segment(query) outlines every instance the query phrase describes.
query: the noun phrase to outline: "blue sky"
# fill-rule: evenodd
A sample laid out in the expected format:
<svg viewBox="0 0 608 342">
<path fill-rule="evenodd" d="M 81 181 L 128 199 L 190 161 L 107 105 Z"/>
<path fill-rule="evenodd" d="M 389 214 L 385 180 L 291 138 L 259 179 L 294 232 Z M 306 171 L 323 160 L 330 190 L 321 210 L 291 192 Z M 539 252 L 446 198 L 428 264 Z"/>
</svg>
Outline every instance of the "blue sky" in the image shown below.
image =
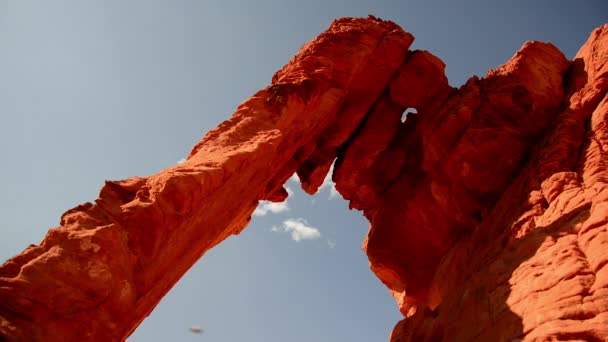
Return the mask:
<svg viewBox="0 0 608 342">
<path fill-rule="evenodd" d="M 416 36 L 413 48 L 429 50 L 444 60 L 451 85 L 461 85 L 470 75 L 481 75 L 509 59 L 526 40 L 551 41 L 571 59 L 592 29 L 608 21 L 607 1 L 460 1 L 456 7 L 452 1 L 228 1 L 224 0 L 176 1 L 54 1 L 0 0 L 0 145 L 2 190 L 0 194 L 0 259 L 5 260 L 29 245 L 40 241 L 47 229 L 57 225 L 62 212 L 80 203 L 94 199 L 104 180 L 151 174 L 178 162 L 207 131 L 229 117 L 239 103 L 269 83 L 272 75 L 296 53 L 300 46 L 320 33 L 335 17 L 374 15 L 394 21 Z M 392 297 L 368 269 L 367 259 L 360 248 L 368 223 L 331 192 L 331 183 L 313 198 L 303 193 L 293 181 L 287 182 L 292 192 L 286 207 L 279 206 L 258 215 L 241 235 L 227 240 L 199 261 L 128 340 L 140 341 L 385 341 L 394 324 L 401 318 Z M 191 325 L 205 328 L 203 335 L 189 332 Z"/>
</svg>

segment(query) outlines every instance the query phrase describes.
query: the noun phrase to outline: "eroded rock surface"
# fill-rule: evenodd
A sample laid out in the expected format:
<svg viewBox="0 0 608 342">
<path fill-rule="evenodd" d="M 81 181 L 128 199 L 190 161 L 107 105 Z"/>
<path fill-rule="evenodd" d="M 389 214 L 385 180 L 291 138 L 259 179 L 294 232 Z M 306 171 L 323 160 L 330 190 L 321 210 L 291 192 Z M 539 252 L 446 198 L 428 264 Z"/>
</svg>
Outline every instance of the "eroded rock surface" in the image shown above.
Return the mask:
<svg viewBox="0 0 608 342">
<path fill-rule="evenodd" d="M 185 162 L 151 176 L 106 182 L 97 200 L 69 210 L 39 245 L 32 245 L 0 267 L 0 337 L 12 341 L 116 341 L 125 339 L 178 280 L 206 251 L 246 226 L 259 200 L 283 201 L 288 195 L 282 185 L 296 171 L 306 192 L 315 193 L 335 159 L 333 179 L 341 195 L 370 220 L 370 230 L 364 245 L 373 271 L 392 292 L 405 319 L 394 328 L 390 341 L 543 340 L 553 339 L 608 340 L 608 100 L 608 25 L 596 30 L 572 62 L 550 43 L 528 42 L 506 64 L 456 89 L 449 85 L 442 62 L 428 51 L 409 51 L 413 37 L 394 24 L 371 17 L 366 19 L 337 19 L 328 30 L 309 43 L 274 77 L 271 84 L 240 105 L 232 117 L 207 134 L 193 149 Z"/>
<path fill-rule="evenodd" d="M 532 63 L 521 69 L 537 76 L 527 78 L 527 92 L 515 91 L 510 98 L 494 91 L 484 98 L 498 98 L 499 104 L 492 112 L 505 114 L 531 106 L 527 114 L 500 124 L 492 133 L 505 144 L 494 152 L 494 157 L 482 153 L 491 152 L 492 143 L 483 142 L 475 154 L 484 158 L 491 164 L 504 162 L 524 153 L 501 182 L 501 190 L 485 200 L 479 217 L 479 223 L 468 226 L 470 230 L 442 257 L 428 287 L 426 306 L 420 306 L 413 316 L 400 322 L 393 331 L 391 341 L 570 341 L 608 341 L 608 144 L 608 24 L 595 31 L 563 73 L 563 59 L 554 53 L 547 54 L 552 48 L 541 44 L 532 51 L 528 43 L 508 64 L 488 73 L 484 79 L 487 84 L 504 73 L 518 75 L 517 64 L 525 61 L 527 52 L 534 52 Z M 491 175 L 477 174 L 479 186 L 487 187 L 507 165 L 503 165 Z M 453 211 L 463 206 L 461 195 L 449 209 Z M 478 110 L 474 116 L 492 116 L 487 112 Z M 476 173 L 493 169 L 477 165 Z M 522 95 L 534 97 L 534 101 L 520 100 Z M 457 143 L 447 159 L 458 153 Z M 512 140 L 501 140 L 504 133 Z M 451 176 L 459 176 L 453 168 Z M 564 82 L 558 80 L 560 72 Z M 475 127 L 472 123 L 466 131 Z M 533 133 L 530 128 L 540 129 Z"/>
</svg>

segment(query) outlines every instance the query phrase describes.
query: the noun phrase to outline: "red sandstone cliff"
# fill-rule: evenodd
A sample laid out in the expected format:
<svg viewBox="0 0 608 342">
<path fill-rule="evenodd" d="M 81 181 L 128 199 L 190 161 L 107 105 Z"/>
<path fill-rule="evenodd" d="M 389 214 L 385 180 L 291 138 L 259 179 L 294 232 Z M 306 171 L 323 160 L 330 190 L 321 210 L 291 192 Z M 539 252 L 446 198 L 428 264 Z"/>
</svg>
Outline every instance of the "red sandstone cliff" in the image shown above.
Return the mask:
<svg viewBox="0 0 608 342">
<path fill-rule="evenodd" d="M 297 170 L 305 190 L 314 193 L 337 156 L 333 178 L 341 194 L 370 220 L 370 231 L 364 245 L 372 269 L 393 293 L 406 319 L 396 325 L 391 341 L 541 340 L 556 339 L 608 340 L 608 170 L 608 25 L 595 31 L 571 63 L 551 44 L 528 42 L 508 63 L 456 90 L 448 85 L 442 61 L 425 51 L 408 51 L 413 38 L 393 23 L 370 19 L 338 19 L 320 36 L 302 47 L 301 52 L 273 77 L 272 84 L 239 106 L 234 116 L 210 132 L 194 147 L 186 162 L 151 176 L 106 183 L 95 203 L 86 203 L 64 213 L 59 227 L 50 230 L 40 245 L 32 245 L 0 267 L 0 336 L 7 340 L 108 341 L 125 339 L 196 260 L 231 234 L 238 234 L 246 225 L 259 200 L 283 201 L 287 194 L 282 184 Z M 406 107 L 418 110 L 400 121 Z"/>
<path fill-rule="evenodd" d="M 431 181 L 429 192 L 438 203 L 467 183 L 466 178 L 472 176 L 473 192 L 466 188 L 468 196 L 484 193 L 478 188 L 501 184 L 499 191 L 485 199 L 477 217 L 479 222 L 466 224 L 463 231 L 468 231 L 441 259 L 426 289 L 428 306 L 398 324 L 393 332 L 391 341 L 445 340 L 450 341 L 533 341 L 564 340 L 608 341 L 608 34 L 608 24 L 595 30 L 571 63 L 565 65 L 562 57 L 553 47 L 538 43 L 526 44 L 507 64 L 489 73 L 481 82 L 481 103 L 465 131 L 458 132 L 459 142 L 444 149 L 443 164 L 458 155 L 480 161 L 472 175 L 466 159 L 459 161 L 461 169 L 451 169 L 451 179 L 436 197 Z M 442 206 L 443 210 L 460 211 L 469 198 L 459 193 L 450 206 Z M 513 80 L 521 76 L 527 90 L 504 88 L 501 78 Z M 470 82 L 451 98 L 462 103 Z M 475 146 L 467 145 L 467 135 L 477 139 Z M 420 126 L 434 120 L 421 115 Z M 512 161 L 511 165 L 487 166 L 491 164 Z M 447 125 L 445 117 L 439 119 L 440 127 Z M 527 135 L 533 128 L 539 128 L 533 135 Z M 484 84 L 499 87 L 484 89 Z M 483 138 L 488 126 L 490 135 Z"/>
</svg>

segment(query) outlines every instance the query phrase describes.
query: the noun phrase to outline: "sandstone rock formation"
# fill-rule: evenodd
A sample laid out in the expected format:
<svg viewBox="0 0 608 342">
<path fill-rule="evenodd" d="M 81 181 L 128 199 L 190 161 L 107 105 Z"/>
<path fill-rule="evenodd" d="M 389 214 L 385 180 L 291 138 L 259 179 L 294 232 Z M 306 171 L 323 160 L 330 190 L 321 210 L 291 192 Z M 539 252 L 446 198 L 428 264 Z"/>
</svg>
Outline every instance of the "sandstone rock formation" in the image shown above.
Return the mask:
<svg viewBox="0 0 608 342">
<path fill-rule="evenodd" d="M 390 341 L 607 340 L 608 332 L 608 80 L 608 25 L 596 30 L 571 63 L 551 44 L 527 42 L 508 63 L 455 89 L 448 85 L 442 61 L 427 51 L 409 51 L 413 37 L 394 24 L 371 17 L 366 19 L 338 19 L 328 30 L 309 43 L 273 77 L 272 84 L 240 105 L 232 117 L 207 134 L 193 149 L 185 162 L 151 176 L 106 182 L 95 202 L 83 204 L 64 213 L 60 227 L 51 229 L 43 241 L 11 259 L 0 268 L 0 338 L 11 341 L 118 341 L 126 338 L 197 259 L 227 237 L 243 230 L 260 200 L 283 201 L 288 195 L 282 184 L 296 171 L 308 193 L 317 191 L 335 159 L 334 178 L 338 191 L 370 220 L 370 230 L 364 245 L 373 270 L 392 292 L 406 318 L 394 328 Z M 402 114 L 408 107 L 417 109 L 402 121 Z"/>
</svg>

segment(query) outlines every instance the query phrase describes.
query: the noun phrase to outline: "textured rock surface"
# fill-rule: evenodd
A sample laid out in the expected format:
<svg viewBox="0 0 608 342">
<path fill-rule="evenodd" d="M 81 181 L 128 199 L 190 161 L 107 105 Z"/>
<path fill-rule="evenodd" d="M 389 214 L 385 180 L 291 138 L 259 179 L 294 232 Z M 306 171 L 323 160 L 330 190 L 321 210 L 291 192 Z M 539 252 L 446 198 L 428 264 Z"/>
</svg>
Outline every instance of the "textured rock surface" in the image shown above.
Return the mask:
<svg viewBox="0 0 608 342">
<path fill-rule="evenodd" d="M 497 129 L 515 128 L 508 136 L 520 139 L 523 128 L 548 126 L 539 142 L 526 148 L 528 156 L 509 172 L 509 179 L 502 182 L 502 194 L 492 196 L 480 212 L 480 223 L 471 225 L 472 233 L 457 242 L 441 260 L 428 289 L 427 305 L 419 308 L 413 316 L 400 322 L 393 331 L 391 341 L 423 341 L 427 340 L 464 341 L 540 341 L 555 340 L 608 341 L 608 113 L 608 24 L 595 31 L 577 55 L 564 76 L 565 95 L 561 97 L 560 80 L 553 80 L 549 70 L 560 58 L 539 59 L 549 47 L 541 45 L 533 50 L 535 62 L 522 69 L 545 77 L 528 77 L 526 86 L 540 90 L 531 104 L 536 112 L 539 103 L 552 100 L 541 94 L 546 91 L 560 97 L 547 108 L 550 118 L 541 115 L 531 123 L 530 112 L 519 119 L 502 123 Z M 529 43 L 506 65 L 488 74 L 480 84 L 490 84 L 504 72 L 517 74 L 517 63 L 525 61 Z M 495 154 L 501 157 L 487 158 L 493 163 L 504 157 L 508 150 L 521 147 L 522 143 L 506 142 Z M 486 187 L 495 176 L 477 174 L 479 184 Z M 483 120 L 479 116 L 489 114 L 478 109 L 472 122 Z M 507 98 L 501 98 L 497 109 L 505 108 Z M 477 154 L 481 154 L 492 145 L 485 142 Z M 459 148 L 457 143 L 448 154 L 451 159 Z M 492 91 L 488 97 L 501 96 Z M 458 197 L 458 206 L 462 205 L 462 197 Z M 459 209 L 452 204 L 450 211 Z M 495 131 L 496 138 L 500 138 L 500 133 Z M 487 168 L 477 169 L 483 173 Z"/>
<path fill-rule="evenodd" d="M 304 164 L 312 157 L 334 160 L 337 146 L 347 140 L 405 58 L 413 38 L 393 23 L 372 19 L 341 19 L 334 22 L 327 31 L 303 47 L 298 55 L 274 76 L 272 84 L 240 105 L 232 117 L 207 134 L 193 149 L 186 162 L 151 176 L 106 183 L 95 203 L 87 203 L 67 211 L 61 219 L 61 226 L 50 230 L 39 246 L 32 245 L 21 254 L 7 261 L 0 269 L 0 335 L 9 340 L 70 341 L 116 341 L 127 337 L 177 281 L 206 251 L 232 234 L 238 234 L 246 225 L 259 200 L 283 200 L 287 194 L 282 185 L 299 167 L 305 175 L 314 169 Z M 309 178 L 313 184 L 319 172 L 314 171 Z"/>
<path fill-rule="evenodd" d="M 413 38 L 393 23 L 372 19 L 338 19 L 328 30 L 309 43 L 273 77 L 272 84 L 240 105 L 232 117 L 207 134 L 193 149 L 186 162 L 148 177 L 106 182 L 96 202 L 83 204 L 64 213 L 59 227 L 50 230 L 40 245 L 32 245 L 0 267 L 0 337 L 7 340 L 110 341 L 125 339 L 196 260 L 216 244 L 243 229 L 260 200 L 282 201 L 288 195 L 282 185 L 296 170 L 307 193 L 315 193 L 332 163 L 336 159 L 333 177 L 339 192 L 370 220 L 370 230 L 364 245 L 373 271 L 389 288 L 406 318 L 395 326 L 391 341 L 459 340 L 608 340 L 608 95 L 608 25 L 596 30 L 571 63 L 551 44 L 527 42 L 508 63 L 490 72 L 482 79 L 473 78 L 458 90 L 449 86 L 442 61 L 427 51 L 408 51 Z M 402 120 L 403 111 L 410 108 L 416 109 Z"/>
</svg>

